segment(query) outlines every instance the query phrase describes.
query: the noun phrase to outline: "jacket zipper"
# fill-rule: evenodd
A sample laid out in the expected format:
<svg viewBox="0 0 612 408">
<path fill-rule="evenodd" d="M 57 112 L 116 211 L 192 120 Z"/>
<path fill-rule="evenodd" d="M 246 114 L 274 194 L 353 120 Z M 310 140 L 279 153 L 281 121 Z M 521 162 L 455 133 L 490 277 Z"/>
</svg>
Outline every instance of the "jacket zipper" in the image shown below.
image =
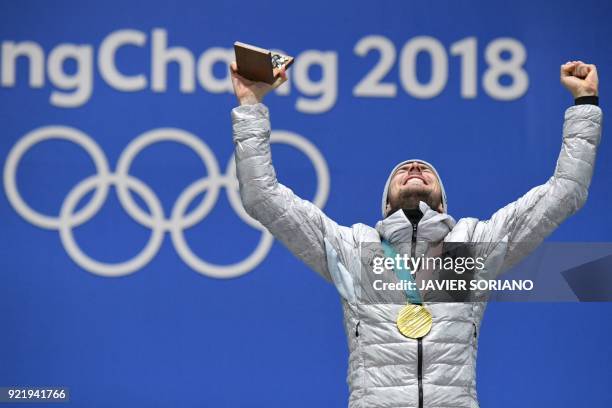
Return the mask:
<svg viewBox="0 0 612 408">
<path fill-rule="evenodd" d="M 418 374 L 418 407 L 421 408 L 423 407 L 423 387 L 422 380 L 423 376 L 422 357 L 422 338 L 418 338 Z"/>
<path fill-rule="evenodd" d="M 417 366 L 418 388 L 418 407 L 421 408 L 423 407 L 423 386 L 422 382 L 423 376 L 423 366 L 422 362 L 423 358 L 423 353 L 422 338 L 417 338 Z M 411 248 L 411 256 L 414 260 L 416 253 L 417 231 L 417 225 L 419 224 L 414 224 L 413 226 Z"/>
</svg>

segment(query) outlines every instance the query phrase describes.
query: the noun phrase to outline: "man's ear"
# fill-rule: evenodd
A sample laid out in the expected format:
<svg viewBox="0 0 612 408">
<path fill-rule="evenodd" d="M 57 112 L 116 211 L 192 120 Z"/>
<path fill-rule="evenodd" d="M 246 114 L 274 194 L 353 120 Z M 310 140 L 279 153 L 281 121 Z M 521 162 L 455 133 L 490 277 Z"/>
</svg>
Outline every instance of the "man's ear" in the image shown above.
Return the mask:
<svg viewBox="0 0 612 408">
<path fill-rule="evenodd" d="M 389 213 L 391 209 L 391 207 L 388 201 L 387 201 L 385 209 L 385 215 L 386 217 Z"/>
</svg>

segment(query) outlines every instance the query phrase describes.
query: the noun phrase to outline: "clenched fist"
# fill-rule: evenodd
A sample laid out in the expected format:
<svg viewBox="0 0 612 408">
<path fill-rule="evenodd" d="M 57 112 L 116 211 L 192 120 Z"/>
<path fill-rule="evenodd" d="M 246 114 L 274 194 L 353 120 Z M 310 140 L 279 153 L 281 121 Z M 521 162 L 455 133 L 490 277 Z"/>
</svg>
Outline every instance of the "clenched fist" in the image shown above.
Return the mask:
<svg viewBox="0 0 612 408">
<path fill-rule="evenodd" d="M 575 99 L 584 96 L 598 96 L 598 78 L 596 66 L 592 64 L 587 64 L 580 61 L 569 61 L 561 66 L 560 78 L 561 82 L 572 94 Z"/>
</svg>

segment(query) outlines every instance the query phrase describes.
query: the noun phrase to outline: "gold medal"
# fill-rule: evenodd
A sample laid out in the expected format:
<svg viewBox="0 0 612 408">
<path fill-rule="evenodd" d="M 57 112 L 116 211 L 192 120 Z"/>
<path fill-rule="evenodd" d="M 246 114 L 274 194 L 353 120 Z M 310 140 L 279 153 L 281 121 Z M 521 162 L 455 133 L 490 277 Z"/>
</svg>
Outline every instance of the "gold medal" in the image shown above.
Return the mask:
<svg viewBox="0 0 612 408">
<path fill-rule="evenodd" d="M 421 305 L 413 304 L 407 304 L 399 312 L 396 324 L 402 335 L 409 338 L 416 339 L 424 337 L 431 330 L 432 324 L 432 317 L 430 312 L 426 308 Z"/>
</svg>

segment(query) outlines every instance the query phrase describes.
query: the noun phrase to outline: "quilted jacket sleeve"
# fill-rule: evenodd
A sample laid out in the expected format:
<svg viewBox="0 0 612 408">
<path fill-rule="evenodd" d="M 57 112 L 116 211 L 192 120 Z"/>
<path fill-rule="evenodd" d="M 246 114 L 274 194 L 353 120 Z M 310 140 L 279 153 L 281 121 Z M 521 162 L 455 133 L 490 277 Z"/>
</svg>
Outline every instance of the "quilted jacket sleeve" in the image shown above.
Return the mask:
<svg viewBox="0 0 612 408">
<path fill-rule="evenodd" d="M 325 240 L 330 241 L 342 259 L 344 246 L 352 241 L 352 229 L 340 226 L 328 217 L 314 204 L 299 197 L 290 189 L 278 182 L 272 162 L 270 147 L 270 124 L 268 107 L 260 103 L 253 105 L 244 105 L 232 109 L 233 138 L 235 149 L 236 167 L 241 199 L 246 212 L 264 226 L 294 254 L 327 280 L 333 282 L 327 263 Z"/>
<path fill-rule="evenodd" d="M 532 189 L 517 200 L 495 212 L 489 220 L 478 222 L 472 240 L 474 242 L 495 244 L 503 241 L 507 249 L 500 272 L 508 268 L 526 256 L 534 249 L 563 221 L 582 207 L 586 201 L 595 163 L 596 153 L 601 134 L 602 110 L 596 105 L 577 105 L 566 109 L 563 130 L 563 143 L 553 176 L 545 183 Z"/>
</svg>

